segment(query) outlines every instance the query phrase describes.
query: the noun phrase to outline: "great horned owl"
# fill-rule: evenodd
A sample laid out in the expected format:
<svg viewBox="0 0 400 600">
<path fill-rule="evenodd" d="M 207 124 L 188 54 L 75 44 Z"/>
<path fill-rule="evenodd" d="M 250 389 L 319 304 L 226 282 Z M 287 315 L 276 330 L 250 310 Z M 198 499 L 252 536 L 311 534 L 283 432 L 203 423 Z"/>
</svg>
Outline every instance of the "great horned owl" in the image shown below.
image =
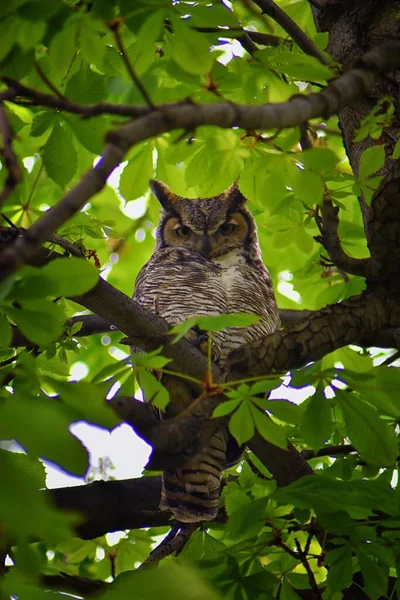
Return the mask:
<svg viewBox="0 0 400 600">
<path fill-rule="evenodd" d="M 149 187 L 163 207 L 156 233 L 156 248 L 151 258 L 138 275 L 135 286 L 134 300 L 166 319 L 171 326 L 194 316 L 214 315 L 243 312 L 257 313 L 261 318 L 258 323 L 246 328 L 230 328 L 212 335 L 212 358 L 222 367 L 229 352 L 242 344 L 271 333 L 279 327 L 279 317 L 270 276 L 261 259 L 255 221 L 246 206 L 246 200 L 235 184 L 219 196 L 194 200 L 177 196 L 163 183 L 152 179 Z M 180 469 L 163 473 L 161 508 L 170 510 L 178 521 L 188 523 L 215 519 L 218 509 L 221 472 L 229 462 L 227 452 L 229 435 L 226 428 L 221 428 L 211 439 L 208 446 Z M 163 374 L 162 381 L 170 393 L 171 400 L 164 417 L 169 418 L 179 413 L 195 399 L 183 380 Z"/>
</svg>

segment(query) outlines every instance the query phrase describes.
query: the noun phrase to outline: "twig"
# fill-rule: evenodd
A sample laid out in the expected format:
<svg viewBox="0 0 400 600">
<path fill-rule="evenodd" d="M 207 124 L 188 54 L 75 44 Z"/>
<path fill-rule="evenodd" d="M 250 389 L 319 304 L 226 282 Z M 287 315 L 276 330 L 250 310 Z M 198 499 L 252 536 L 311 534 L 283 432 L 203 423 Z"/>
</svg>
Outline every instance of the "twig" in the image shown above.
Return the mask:
<svg viewBox="0 0 400 600">
<path fill-rule="evenodd" d="M 324 447 L 316 451 L 310 449 L 304 450 L 301 453 L 306 460 L 310 460 L 314 458 L 326 456 L 330 456 L 347 455 L 357 451 L 356 450 L 353 445 L 349 444 L 344 445 L 333 445 Z"/>
<path fill-rule="evenodd" d="M 237 37 L 237 41 L 240 43 L 243 48 L 250 56 L 254 56 L 254 55 L 259 49 L 258 47 L 254 42 L 249 35 L 245 34 L 242 35 Z"/>
<path fill-rule="evenodd" d="M 153 110 L 155 107 L 148 94 L 146 90 L 140 81 L 135 72 L 126 54 L 125 50 L 119 30 L 122 21 L 117 19 L 109 23 L 109 27 L 114 34 L 118 49 L 121 55 L 127 70 L 131 78 L 142 95 L 148 106 Z"/>
<path fill-rule="evenodd" d="M 312 148 L 312 142 L 308 133 L 308 123 L 302 123 L 300 126 L 300 133 L 301 133 L 299 142 L 301 147 L 302 151 Z"/>
<path fill-rule="evenodd" d="M 297 550 L 299 558 L 307 573 L 310 586 L 313 592 L 316 599 L 322 599 L 321 593 L 316 582 L 314 574 L 307 559 L 307 553 L 302 551 L 299 541 L 295 537 L 295 543 Z"/>
<path fill-rule="evenodd" d="M 239 39 L 244 33 L 254 42 L 261 45 L 277 47 L 282 43 L 288 43 L 288 41 L 281 37 L 270 34 L 248 30 L 241 27 L 234 27 L 227 29 L 222 29 L 218 27 L 194 27 L 195 30 L 204 33 L 218 33 L 220 38 L 235 38 Z"/>
<path fill-rule="evenodd" d="M 253 0 L 255 4 L 261 8 L 263 14 L 266 14 L 278 23 L 291 37 L 296 44 L 307 54 L 313 56 L 323 64 L 328 66 L 329 62 L 312 41 L 296 23 L 278 6 L 271 0 Z"/>
<path fill-rule="evenodd" d="M 78 114 L 84 118 L 88 118 L 105 114 L 134 118 L 148 114 L 151 109 L 145 106 L 117 105 L 110 103 L 101 102 L 95 105 L 86 105 L 75 103 L 64 98 L 61 98 L 34 90 L 9 77 L 3 76 L 0 79 L 10 88 L 0 94 L 0 100 L 6 100 L 13 101 L 17 104 L 24 104 L 20 98 L 26 98 L 31 100 L 31 104 L 37 106 L 46 106 L 74 114 Z"/>
<path fill-rule="evenodd" d="M 12 147 L 13 134 L 8 120 L 3 102 L 0 100 L 0 129 L 3 141 L 3 148 L 1 152 L 4 158 L 4 165 L 8 172 L 4 187 L 0 195 L 0 207 L 14 190 L 19 182 L 22 180 L 22 171 L 19 164 L 18 159 Z"/>
<path fill-rule="evenodd" d="M 53 91 L 56 96 L 61 99 L 64 99 L 64 96 L 48 78 L 37 61 L 34 61 L 34 66 L 39 76 L 48 88 L 52 91 Z"/>
</svg>

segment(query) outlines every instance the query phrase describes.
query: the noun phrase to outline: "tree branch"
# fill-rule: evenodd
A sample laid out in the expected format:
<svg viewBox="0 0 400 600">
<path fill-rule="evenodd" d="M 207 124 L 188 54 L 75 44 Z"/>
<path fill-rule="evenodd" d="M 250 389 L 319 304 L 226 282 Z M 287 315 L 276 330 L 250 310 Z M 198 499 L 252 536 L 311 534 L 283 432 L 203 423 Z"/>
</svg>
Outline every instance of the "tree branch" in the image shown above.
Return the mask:
<svg viewBox="0 0 400 600">
<path fill-rule="evenodd" d="M 327 354 L 341 347 L 354 343 L 363 337 L 372 336 L 387 326 L 398 326 L 400 322 L 399 309 L 395 301 L 385 300 L 384 295 L 370 293 L 352 297 L 337 304 L 328 306 L 310 315 L 290 329 L 279 331 L 232 351 L 228 357 L 229 380 L 239 379 L 245 373 L 250 373 L 254 376 L 274 372 L 285 372 L 302 366 L 308 362 L 319 360 Z"/>
<path fill-rule="evenodd" d="M 373 85 L 378 76 L 397 68 L 400 64 L 400 42 L 390 41 L 367 53 L 358 63 L 358 68 L 354 69 L 331 83 L 321 92 L 307 96 L 297 95 L 286 103 L 257 106 L 244 106 L 226 102 L 214 104 L 197 105 L 190 102 L 176 106 L 158 108 L 150 113 L 109 133 L 102 157 L 95 167 L 84 175 L 78 184 L 64 196 L 60 202 L 51 208 L 29 228 L 25 236 L 16 240 L 14 244 L 0 253 L 0 282 L 5 279 L 40 248 L 41 244 L 67 220 L 82 208 L 89 199 L 103 188 L 108 177 L 116 166 L 122 161 L 126 152 L 134 145 L 144 140 L 175 129 L 193 130 L 202 125 L 216 125 L 224 128 L 239 127 L 245 130 L 291 127 L 302 123 L 312 118 L 331 115 L 352 102 Z"/>
<path fill-rule="evenodd" d="M 4 165 L 8 172 L 4 187 L 0 195 L 0 207 L 13 191 L 17 185 L 22 179 L 22 172 L 16 155 L 12 147 L 13 133 L 11 129 L 3 102 L 0 99 L 0 129 L 3 141 L 3 148 L 1 152 L 4 161 Z"/>
<path fill-rule="evenodd" d="M 120 481 L 96 481 L 90 484 L 79 486 L 54 489 L 43 492 L 51 497 L 56 506 L 61 509 L 79 513 L 82 517 L 82 523 L 75 527 L 77 535 L 83 539 L 92 539 L 103 535 L 109 532 L 146 527 L 152 527 L 168 525 L 170 518 L 170 512 L 158 509 L 161 495 L 161 476 L 152 476 Z"/>
<path fill-rule="evenodd" d="M 282 43 L 288 43 L 288 40 L 274 35 L 250 30 L 240 27 L 226 29 L 222 29 L 219 27 L 201 27 L 200 26 L 192 28 L 202 33 L 218 33 L 220 38 L 234 38 L 238 39 L 245 34 L 254 42 L 261 45 L 277 47 Z"/>
<path fill-rule="evenodd" d="M 114 333 L 120 330 L 106 320 L 94 313 L 89 315 L 80 315 L 73 317 L 66 322 L 66 327 L 70 327 L 77 323 L 82 323 L 81 329 L 73 334 L 73 338 L 86 337 L 93 335 Z M 356 340 L 355 344 L 359 346 L 367 348 L 373 346 L 384 348 L 397 348 L 397 342 L 396 337 L 397 327 L 390 327 L 382 330 L 373 335 L 362 337 Z M 315 312 L 307 310 L 280 309 L 279 312 L 282 325 L 285 329 L 292 327 Z M 14 325 L 11 347 L 33 347 L 34 345 Z"/>
<path fill-rule="evenodd" d="M 374 261 L 370 258 L 356 259 L 348 255 L 343 249 L 341 245 L 338 233 L 339 223 L 339 208 L 334 206 L 327 195 L 323 201 L 321 208 L 321 217 L 316 216 L 316 221 L 321 235 L 315 237 L 314 239 L 322 245 L 326 250 L 330 258 L 335 266 L 347 273 L 364 277 L 372 281 L 377 276 L 377 268 Z"/>
</svg>

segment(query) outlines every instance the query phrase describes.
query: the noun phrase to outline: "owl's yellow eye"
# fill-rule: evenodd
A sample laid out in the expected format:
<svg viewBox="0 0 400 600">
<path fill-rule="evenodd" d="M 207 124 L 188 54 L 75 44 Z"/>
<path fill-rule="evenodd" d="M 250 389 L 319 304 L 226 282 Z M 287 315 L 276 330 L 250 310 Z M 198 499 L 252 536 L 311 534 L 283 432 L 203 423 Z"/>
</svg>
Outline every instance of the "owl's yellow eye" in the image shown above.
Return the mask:
<svg viewBox="0 0 400 600">
<path fill-rule="evenodd" d="M 179 225 L 174 228 L 174 230 L 176 235 L 181 238 L 187 238 L 189 237 L 191 233 L 191 229 L 188 227 L 184 225 Z"/>
<path fill-rule="evenodd" d="M 231 234 L 237 226 L 238 225 L 232 222 L 228 222 L 226 223 L 225 223 L 220 226 L 218 231 L 222 234 L 225 235 Z"/>
</svg>

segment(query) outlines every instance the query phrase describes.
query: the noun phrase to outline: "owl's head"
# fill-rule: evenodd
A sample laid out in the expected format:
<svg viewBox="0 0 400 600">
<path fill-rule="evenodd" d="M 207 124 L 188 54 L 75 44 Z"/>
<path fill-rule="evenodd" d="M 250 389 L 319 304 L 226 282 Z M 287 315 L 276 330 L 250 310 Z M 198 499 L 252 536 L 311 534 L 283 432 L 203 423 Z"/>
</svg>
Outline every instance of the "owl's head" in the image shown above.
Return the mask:
<svg viewBox="0 0 400 600">
<path fill-rule="evenodd" d="M 174 194 L 167 185 L 156 180 L 150 180 L 150 189 L 161 204 L 163 209 L 157 231 L 157 249 L 172 247 L 184 248 L 198 253 L 208 259 L 217 258 L 239 248 L 253 253 L 258 251 L 258 244 L 255 221 L 246 205 L 246 200 L 235 183 L 220 195 L 209 198 L 189 199 Z"/>
</svg>

